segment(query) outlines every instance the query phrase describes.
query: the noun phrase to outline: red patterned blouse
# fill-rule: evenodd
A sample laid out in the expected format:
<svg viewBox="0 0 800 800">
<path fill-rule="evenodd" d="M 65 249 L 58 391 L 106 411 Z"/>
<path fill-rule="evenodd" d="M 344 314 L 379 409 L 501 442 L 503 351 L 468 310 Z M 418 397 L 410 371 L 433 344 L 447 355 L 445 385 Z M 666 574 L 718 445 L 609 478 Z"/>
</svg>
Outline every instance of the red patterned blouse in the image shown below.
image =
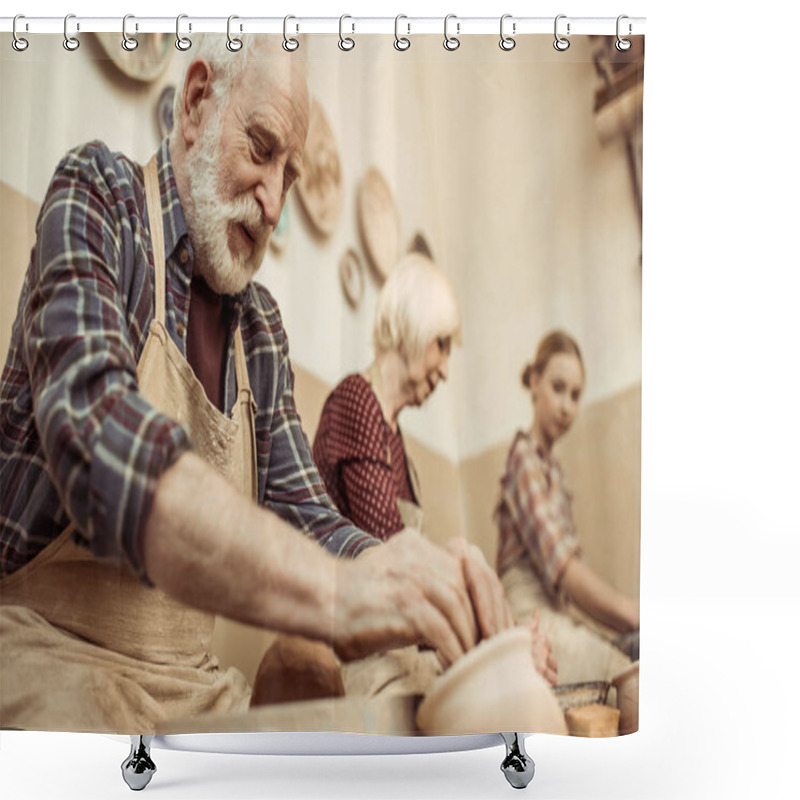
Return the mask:
<svg viewBox="0 0 800 800">
<path fill-rule="evenodd" d="M 394 432 L 384 419 L 378 400 L 370 385 L 361 375 L 354 374 L 345 378 L 328 397 L 323 408 L 313 447 L 313 456 L 330 496 L 342 514 L 363 530 L 384 540 L 403 529 L 404 525 L 397 507 L 396 499 L 418 502 L 412 490 L 401 430 Z"/>
</svg>

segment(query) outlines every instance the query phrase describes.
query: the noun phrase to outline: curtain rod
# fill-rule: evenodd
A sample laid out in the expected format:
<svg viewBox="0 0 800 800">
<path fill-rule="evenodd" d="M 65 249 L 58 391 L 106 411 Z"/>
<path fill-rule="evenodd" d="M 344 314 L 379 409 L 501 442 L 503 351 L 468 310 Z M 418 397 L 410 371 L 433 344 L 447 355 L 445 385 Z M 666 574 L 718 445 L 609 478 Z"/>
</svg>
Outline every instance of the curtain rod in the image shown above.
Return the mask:
<svg viewBox="0 0 800 800">
<path fill-rule="evenodd" d="M 346 34 L 395 34 L 396 17 L 357 17 L 347 15 L 341 23 L 339 17 L 316 17 L 294 16 L 287 18 L 290 34 L 339 34 L 340 30 Z M 615 35 L 617 31 L 617 17 L 595 18 L 559 15 L 559 35 Z M 459 17 L 450 17 L 448 27 L 449 35 L 500 34 L 500 17 Z M 554 34 L 555 17 L 517 17 L 505 15 L 504 29 L 507 35 Z M 123 17 L 86 17 L 75 15 L 69 18 L 69 35 L 89 32 L 122 32 Z M 283 34 L 285 17 L 242 17 L 235 19 L 232 29 L 236 34 Z M 400 34 L 406 36 L 417 34 L 444 34 L 445 17 L 400 17 L 397 23 Z M 65 17 L 21 16 L 17 22 L 17 34 L 64 33 Z M 129 35 L 140 33 L 176 33 L 176 17 L 138 17 L 128 18 L 126 29 Z M 228 17 L 181 16 L 181 35 L 196 33 L 227 33 Z M 621 32 L 624 36 L 645 34 L 645 17 L 628 17 L 623 20 Z M 0 32 L 12 33 L 14 17 L 0 17 Z"/>
</svg>

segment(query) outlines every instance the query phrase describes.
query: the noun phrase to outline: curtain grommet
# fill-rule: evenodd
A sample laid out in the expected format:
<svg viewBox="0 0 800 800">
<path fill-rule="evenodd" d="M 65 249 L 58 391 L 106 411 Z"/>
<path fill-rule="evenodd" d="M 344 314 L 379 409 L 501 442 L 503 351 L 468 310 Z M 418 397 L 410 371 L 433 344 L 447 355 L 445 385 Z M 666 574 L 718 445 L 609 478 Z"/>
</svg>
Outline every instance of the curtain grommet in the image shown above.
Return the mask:
<svg viewBox="0 0 800 800">
<path fill-rule="evenodd" d="M 624 38 L 621 35 L 620 31 L 621 25 L 621 21 L 630 18 L 626 15 L 621 15 L 617 17 L 616 26 L 616 39 L 615 46 L 618 51 L 625 52 L 631 49 L 632 43 L 630 39 Z M 632 27 L 630 23 L 628 25 L 628 35 L 631 34 Z"/>
<path fill-rule="evenodd" d="M 176 33 L 175 46 L 179 51 L 184 52 L 190 49 L 192 45 L 192 41 L 187 37 L 182 35 L 180 31 L 180 24 L 182 19 L 188 18 L 188 14 L 179 14 L 176 19 Z M 189 30 L 191 33 L 191 22 L 189 25 Z"/>
<path fill-rule="evenodd" d="M 241 38 L 231 36 L 231 22 L 236 19 L 240 18 L 236 15 L 232 15 L 228 17 L 227 24 L 227 38 L 226 47 L 231 52 L 239 52 L 243 47 L 243 42 Z M 241 31 L 241 25 L 240 27 L 240 33 Z"/>
<path fill-rule="evenodd" d="M 76 14 L 67 14 L 64 19 L 64 38 L 63 45 L 64 49 L 70 52 L 74 52 L 80 46 L 80 42 L 76 36 L 70 36 L 68 30 L 69 19 L 76 19 Z M 76 23 L 76 32 L 80 30 L 79 23 Z"/>
<path fill-rule="evenodd" d="M 339 20 L 339 40 L 338 45 L 341 50 L 347 52 L 351 51 L 355 46 L 355 42 L 353 38 L 343 36 L 343 24 L 345 19 L 353 20 L 350 14 L 343 14 Z M 351 33 L 355 33 L 355 25 L 353 22 Z"/>
<path fill-rule="evenodd" d="M 554 41 L 553 45 L 556 50 L 560 52 L 566 51 L 570 45 L 569 39 L 560 35 L 558 31 L 559 20 L 568 18 L 565 14 L 560 14 L 555 17 L 554 26 Z M 567 37 L 570 33 L 570 23 L 567 21 L 566 30 Z"/>
<path fill-rule="evenodd" d="M 502 50 L 507 52 L 513 50 L 516 44 L 516 42 L 513 36 L 516 32 L 516 24 L 512 21 L 512 36 L 507 36 L 504 31 L 505 19 L 513 19 L 512 14 L 503 14 L 500 20 L 500 37 L 499 46 Z"/>
<path fill-rule="evenodd" d="M 460 41 L 458 38 L 460 31 L 460 22 L 456 22 L 456 36 L 450 36 L 448 32 L 449 21 L 458 17 L 454 14 L 449 14 L 445 17 L 444 24 L 444 34 L 443 47 L 450 52 L 453 52 L 460 47 Z"/>
<path fill-rule="evenodd" d="M 285 51 L 290 52 L 294 52 L 299 49 L 300 45 L 299 40 L 288 35 L 288 26 L 289 20 L 294 20 L 297 18 L 291 14 L 284 17 L 283 28 L 283 39 L 282 46 Z M 296 32 L 299 32 L 299 25 L 296 25 Z"/>
<path fill-rule="evenodd" d="M 12 26 L 12 47 L 17 52 L 23 52 L 28 48 L 29 44 L 28 40 L 18 35 L 17 28 L 18 20 L 25 19 L 24 15 L 19 14 L 14 16 Z M 27 23 L 26 28 L 27 30 Z"/>
<path fill-rule="evenodd" d="M 127 33 L 127 23 L 129 19 L 135 19 L 134 15 L 130 14 L 126 14 L 123 18 L 122 27 L 122 40 L 121 44 L 122 48 L 128 52 L 133 52 L 138 46 L 138 40 L 134 37 L 129 36 Z M 136 27 L 138 30 L 138 25 Z"/>
<path fill-rule="evenodd" d="M 394 46 L 396 50 L 403 52 L 409 49 L 411 45 L 410 39 L 406 37 L 400 37 L 399 32 L 399 21 L 402 19 L 407 19 L 406 15 L 402 14 L 395 17 L 395 22 L 394 33 L 395 37 Z M 408 34 L 410 34 L 410 23 L 407 22 Z"/>
</svg>

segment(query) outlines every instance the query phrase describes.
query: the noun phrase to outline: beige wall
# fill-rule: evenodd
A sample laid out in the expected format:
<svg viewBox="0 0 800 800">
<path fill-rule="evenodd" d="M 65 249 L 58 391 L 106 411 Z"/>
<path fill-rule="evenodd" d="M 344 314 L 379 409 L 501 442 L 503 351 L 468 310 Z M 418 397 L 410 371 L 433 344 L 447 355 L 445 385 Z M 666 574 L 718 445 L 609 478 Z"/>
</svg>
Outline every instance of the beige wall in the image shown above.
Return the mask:
<svg viewBox="0 0 800 800">
<path fill-rule="evenodd" d="M 68 149 L 94 139 L 105 141 L 112 149 L 122 151 L 136 159 L 147 160 L 159 141 L 155 112 L 156 101 L 163 87 L 172 80 L 180 63 L 177 51 L 165 73 L 152 83 L 141 83 L 127 78 L 113 66 L 92 34 L 82 35 L 80 48 L 74 52 L 65 52 L 61 35 L 41 35 L 23 54 L 12 50 L 10 34 L 3 34 L 0 38 L 0 94 L 3 100 L 0 134 L 3 155 L 0 161 L 0 179 L 32 199 L 41 203 L 55 167 Z M 129 57 L 140 58 L 142 54 L 132 53 Z"/>
<path fill-rule="evenodd" d="M 558 453 L 574 496 L 574 510 L 576 523 L 584 549 L 584 558 L 619 589 L 635 596 L 639 595 L 639 573 L 641 498 L 641 389 L 640 385 L 583 408 L 574 428 L 565 439 Z"/>
</svg>

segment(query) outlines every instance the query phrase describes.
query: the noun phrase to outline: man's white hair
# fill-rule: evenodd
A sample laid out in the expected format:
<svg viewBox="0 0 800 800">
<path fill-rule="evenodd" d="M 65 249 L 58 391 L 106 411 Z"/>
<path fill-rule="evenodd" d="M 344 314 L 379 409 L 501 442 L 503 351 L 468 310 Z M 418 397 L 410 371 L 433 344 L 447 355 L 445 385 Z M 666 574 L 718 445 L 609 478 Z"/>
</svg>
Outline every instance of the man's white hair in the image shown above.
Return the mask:
<svg viewBox="0 0 800 800">
<path fill-rule="evenodd" d="M 264 61 L 274 57 L 292 59 L 292 63 L 302 70 L 304 77 L 306 72 L 306 62 L 293 53 L 285 53 L 280 46 L 281 37 L 272 36 L 244 37 L 242 48 L 234 53 L 227 49 L 227 37 L 218 33 L 193 35 L 192 40 L 192 47 L 186 54 L 187 61 L 181 77 L 177 84 L 173 106 L 174 132 L 179 129 L 183 110 L 183 96 L 187 72 L 192 63 L 199 59 L 207 61 L 211 66 L 213 74 L 212 87 L 213 95 L 217 100 L 220 113 L 226 108 L 233 88 L 252 60 Z"/>
<path fill-rule="evenodd" d="M 458 305 L 452 285 L 446 275 L 428 258 L 418 253 L 412 253 L 403 257 L 389 276 L 378 297 L 373 332 L 373 343 L 377 355 L 392 350 L 400 352 L 409 362 L 422 356 L 430 343 L 440 337 L 449 337 L 460 343 L 461 321 Z"/>
</svg>

